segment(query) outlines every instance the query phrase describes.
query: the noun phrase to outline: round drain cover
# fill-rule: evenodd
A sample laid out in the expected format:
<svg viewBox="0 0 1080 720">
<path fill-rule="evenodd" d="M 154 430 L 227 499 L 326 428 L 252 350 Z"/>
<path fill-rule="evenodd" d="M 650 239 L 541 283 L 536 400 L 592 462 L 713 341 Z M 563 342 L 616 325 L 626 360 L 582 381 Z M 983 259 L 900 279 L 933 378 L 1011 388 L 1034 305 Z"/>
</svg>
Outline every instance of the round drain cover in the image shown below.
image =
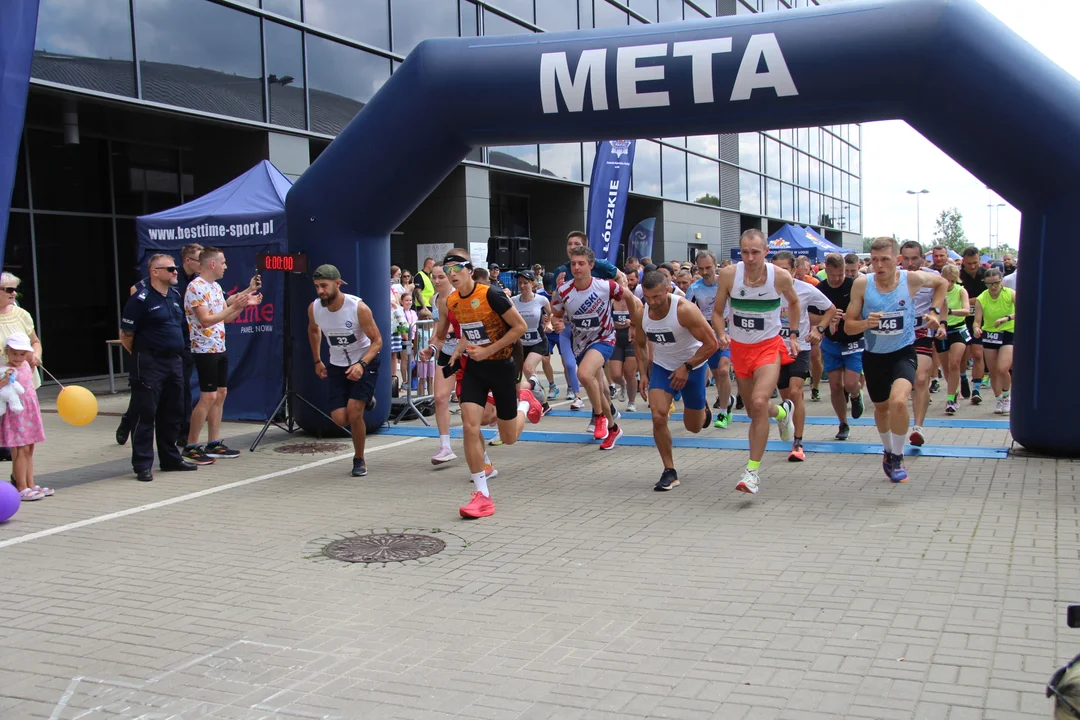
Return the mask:
<svg viewBox="0 0 1080 720">
<path fill-rule="evenodd" d="M 396 533 L 384 533 L 359 536 L 346 538 L 332 542 L 323 549 L 323 554 L 333 559 L 353 563 L 382 563 L 412 560 L 437 554 L 445 549 L 446 544 L 440 539 L 427 535 Z"/>
</svg>

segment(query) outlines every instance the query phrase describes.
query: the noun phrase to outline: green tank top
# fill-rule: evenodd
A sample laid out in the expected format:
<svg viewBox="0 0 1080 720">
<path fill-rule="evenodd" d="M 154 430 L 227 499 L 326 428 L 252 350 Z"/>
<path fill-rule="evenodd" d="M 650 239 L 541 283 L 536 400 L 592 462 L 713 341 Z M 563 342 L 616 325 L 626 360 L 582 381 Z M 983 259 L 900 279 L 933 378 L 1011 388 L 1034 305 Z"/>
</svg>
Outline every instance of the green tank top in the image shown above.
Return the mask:
<svg viewBox="0 0 1080 720">
<path fill-rule="evenodd" d="M 989 290 L 985 291 L 978 296 L 977 300 L 981 306 L 983 311 L 982 327 L 984 331 L 993 332 L 1014 332 L 1014 319 L 995 327 L 996 320 L 1007 316 L 1015 314 L 1015 305 L 1013 291 L 1009 288 L 1002 287 L 996 300 L 991 297 Z"/>
<path fill-rule="evenodd" d="M 956 282 L 951 289 L 947 291 L 947 307 L 951 310 L 961 309 L 964 307 L 962 303 L 961 293 L 962 285 Z M 963 325 L 967 319 L 963 316 L 956 316 L 949 314 L 947 321 L 947 328 L 954 328 Z"/>
</svg>

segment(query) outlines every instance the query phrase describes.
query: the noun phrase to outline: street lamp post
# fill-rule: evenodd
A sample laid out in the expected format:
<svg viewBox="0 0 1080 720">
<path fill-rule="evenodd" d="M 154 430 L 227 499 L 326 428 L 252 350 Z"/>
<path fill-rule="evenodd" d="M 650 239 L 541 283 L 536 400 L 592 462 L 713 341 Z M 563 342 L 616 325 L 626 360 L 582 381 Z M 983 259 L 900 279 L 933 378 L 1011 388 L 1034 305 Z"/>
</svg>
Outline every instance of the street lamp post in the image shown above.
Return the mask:
<svg viewBox="0 0 1080 720">
<path fill-rule="evenodd" d="M 989 247 L 992 255 L 995 254 L 995 242 L 994 238 L 999 236 L 1000 230 L 1000 208 L 1006 205 L 1000 202 L 996 204 L 988 204 L 988 208 L 990 227 Z M 993 215 L 995 207 L 997 210 L 998 235 L 993 232 Z"/>
<path fill-rule="evenodd" d="M 921 245 L 921 227 L 920 204 L 920 194 L 929 194 L 929 190 L 925 189 L 918 191 L 910 190 L 906 191 L 907 194 L 916 196 L 917 212 L 917 242 Z"/>
</svg>

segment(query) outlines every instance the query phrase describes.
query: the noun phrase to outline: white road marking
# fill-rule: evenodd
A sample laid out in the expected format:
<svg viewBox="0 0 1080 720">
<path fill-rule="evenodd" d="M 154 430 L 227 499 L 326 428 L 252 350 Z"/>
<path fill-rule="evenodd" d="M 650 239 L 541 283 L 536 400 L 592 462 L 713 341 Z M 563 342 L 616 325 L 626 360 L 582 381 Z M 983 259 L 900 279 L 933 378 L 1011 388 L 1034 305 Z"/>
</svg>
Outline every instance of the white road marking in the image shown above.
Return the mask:
<svg viewBox="0 0 1080 720">
<path fill-rule="evenodd" d="M 0 541 L 0 549 L 80 528 L 168 506 L 174 504 L 203 497 L 228 490 L 314 468 L 353 457 L 353 452 L 323 459 L 298 466 L 198 491 L 164 500 L 95 517 Z M 422 437 L 415 437 L 389 443 L 375 447 L 367 448 L 366 453 L 372 453 L 401 446 L 426 439 Z"/>
</svg>

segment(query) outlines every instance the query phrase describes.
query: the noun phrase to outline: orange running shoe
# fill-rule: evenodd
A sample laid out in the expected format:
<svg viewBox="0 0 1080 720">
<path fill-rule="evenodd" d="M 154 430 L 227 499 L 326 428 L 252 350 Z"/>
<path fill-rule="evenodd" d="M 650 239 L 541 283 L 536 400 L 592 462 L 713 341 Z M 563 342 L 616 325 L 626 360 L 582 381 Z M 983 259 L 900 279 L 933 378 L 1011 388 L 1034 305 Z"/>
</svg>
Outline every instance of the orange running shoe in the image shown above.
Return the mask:
<svg viewBox="0 0 1080 720">
<path fill-rule="evenodd" d="M 593 435 L 594 439 L 602 440 L 608 436 L 608 422 L 606 416 L 602 415 L 594 418 L 595 429 Z"/>
<path fill-rule="evenodd" d="M 485 517 L 493 515 L 495 511 L 495 507 L 491 499 L 480 492 L 476 490 L 468 504 L 459 508 L 460 515 L 464 518 L 476 518 Z"/>
<path fill-rule="evenodd" d="M 805 460 L 805 455 L 802 444 L 793 446 L 788 458 L 788 462 L 801 462 Z"/>
<path fill-rule="evenodd" d="M 497 469 L 491 464 L 485 464 L 485 475 L 487 480 L 495 479 L 499 474 Z"/>
</svg>

